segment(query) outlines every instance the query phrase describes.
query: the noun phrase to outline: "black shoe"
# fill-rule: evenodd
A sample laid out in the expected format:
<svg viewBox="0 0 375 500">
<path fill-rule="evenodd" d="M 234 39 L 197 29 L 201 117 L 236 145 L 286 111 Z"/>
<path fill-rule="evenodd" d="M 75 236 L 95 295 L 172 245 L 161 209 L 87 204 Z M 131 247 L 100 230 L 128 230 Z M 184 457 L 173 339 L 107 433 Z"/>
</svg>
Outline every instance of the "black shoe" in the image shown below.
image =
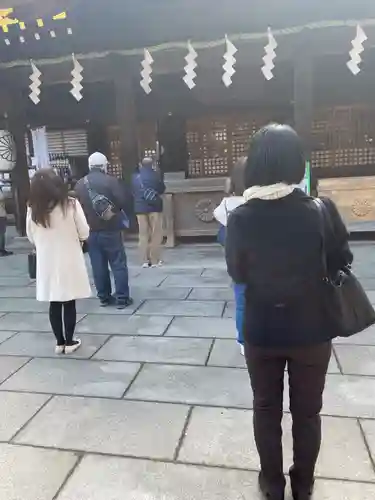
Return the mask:
<svg viewBox="0 0 375 500">
<path fill-rule="evenodd" d="M 117 308 L 118 310 L 122 310 L 130 306 L 134 303 L 133 299 L 129 297 L 129 298 L 124 299 L 122 300 L 118 300 L 117 303 Z"/>
<path fill-rule="evenodd" d="M 306 485 L 307 484 L 302 484 L 299 480 L 297 475 L 296 475 L 294 467 L 291 467 L 290 471 L 289 471 L 293 500 L 310 500 L 313 493 L 314 485 L 314 479 L 310 484 Z"/>
<path fill-rule="evenodd" d="M 5 250 L 1 250 L 3 251 L 0 251 L 0 257 L 5 257 L 13 255 L 13 252 Z"/>
<path fill-rule="evenodd" d="M 108 307 L 115 304 L 115 299 L 111 296 L 110 298 L 106 299 L 101 299 L 100 302 L 100 306 L 103 307 Z"/>
<path fill-rule="evenodd" d="M 262 493 L 264 500 L 284 500 L 284 488 L 280 491 L 276 493 L 264 479 L 263 473 L 259 473 L 258 480 L 259 488 L 261 493 Z"/>
</svg>

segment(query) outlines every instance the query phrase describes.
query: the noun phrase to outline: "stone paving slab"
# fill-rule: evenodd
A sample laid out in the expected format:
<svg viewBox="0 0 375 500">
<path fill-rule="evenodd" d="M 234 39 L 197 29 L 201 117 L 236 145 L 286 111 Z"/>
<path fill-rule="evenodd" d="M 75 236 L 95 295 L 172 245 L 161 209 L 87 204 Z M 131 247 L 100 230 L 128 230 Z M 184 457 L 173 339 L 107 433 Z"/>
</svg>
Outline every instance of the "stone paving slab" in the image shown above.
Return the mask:
<svg viewBox="0 0 375 500">
<path fill-rule="evenodd" d="M 168 276 L 167 272 L 162 274 L 159 272 L 154 273 L 154 268 L 149 270 L 144 270 L 140 275 L 135 278 L 129 283 L 131 288 L 133 284 L 139 287 L 148 287 L 146 288 L 154 287 L 158 287 L 165 282 L 165 281 Z M 181 284 L 180 286 L 186 286 L 188 285 Z"/>
<path fill-rule="evenodd" d="M 236 331 L 235 324 L 231 319 L 215 318 L 203 318 L 181 317 L 174 318 L 165 335 L 167 336 L 186 337 L 218 338 L 225 338 L 232 339 L 236 338 Z"/>
<path fill-rule="evenodd" d="M 167 363 L 204 365 L 207 360 L 212 341 L 207 339 L 162 338 L 132 337 L 113 337 L 106 344 L 94 357 L 94 359 L 125 361 L 132 361 L 154 363 Z"/>
<path fill-rule="evenodd" d="M 232 301 L 228 302 L 227 302 L 223 315 L 224 318 L 229 318 L 234 319 L 236 315 L 235 307 L 235 303 Z"/>
<path fill-rule="evenodd" d="M 245 358 L 240 351 L 240 347 L 236 341 L 224 339 L 216 339 L 208 363 L 209 366 L 232 367 L 237 368 L 246 368 Z M 328 373 L 340 373 L 340 370 L 334 355 L 331 356 L 331 358 Z"/>
<path fill-rule="evenodd" d="M 365 345 L 375 345 L 375 325 L 362 332 L 347 338 L 339 337 L 334 340 L 334 344 Z"/>
<path fill-rule="evenodd" d="M 143 300 L 135 300 L 132 305 L 122 310 L 118 310 L 115 306 L 109 307 L 104 308 L 100 306 L 100 300 L 93 298 L 89 299 L 77 301 L 77 312 L 83 314 L 114 315 L 118 316 L 131 315 L 139 308 Z"/>
<path fill-rule="evenodd" d="M 191 288 L 187 287 L 147 287 L 131 286 L 131 294 L 134 299 L 139 301 L 148 300 L 163 300 L 167 299 L 182 300 L 186 299 L 190 292 L 191 292 Z M 137 284 L 137 281 L 133 282 Z"/>
<path fill-rule="evenodd" d="M 35 294 L 35 289 L 31 287 L 27 287 L 21 286 L 23 287 L 0 287 L 0 297 L 3 298 L 35 298 L 36 292 Z"/>
<path fill-rule="evenodd" d="M 143 400 L 184 403 L 189 404 L 252 408 L 252 398 L 248 375 L 245 370 L 224 368 L 160 365 L 145 365 L 125 397 Z"/>
<path fill-rule="evenodd" d="M 87 315 L 83 320 L 79 322 L 76 329 L 77 333 L 103 333 L 121 335 L 131 335 L 162 336 L 172 321 L 173 317 L 151 316 L 117 316 L 102 314 L 104 315 Z"/>
<path fill-rule="evenodd" d="M 26 394 L 7 392 L 0 392 L 0 441 L 9 441 L 14 436 L 16 432 L 20 430 L 28 421 L 41 407 L 44 403 L 48 400 L 49 396 L 33 394 Z"/>
<path fill-rule="evenodd" d="M 0 344 L 12 337 L 16 333 L 13 331 L 14 332 L 9 331 L 0 331 Z"/>
<path fill-rule="evenodd" d="M 224 280 L 219 277 L 214 278 L 201 276 L 191 276 L 169 275 L 163 282 L 161 286 L 163 287 L 166 286 L 171 287 L 169 286 L 188 287 L 194 288 L 201 287 L 206 287 L 210 288 L 215 287 L 221 288 L 231 286 L 231 279 L 227 276 L 225 280 Z"/>
<path fill-rule="evenodd" d="M 0 298 L 0 311 L 6 313 L 17 313 L 21 311 L 26 314 L 27 313 L 48 313 L 49 304 L 45 302 L 40 302 L 33 298 L 17 298 L 17 301 L 13 298 Z"/>
<path fill-rule="evenodd" d="M 78 457 L 71 453 L 30 448 L 4 444 L 0 444 L 0 500 L 52 500 L 62 484 L 77 462 Z"/>
<path fill-rule="evenodd" d="M 210 300 L 229 301 L 233 300 L 233 293 L 232 289 L 227 287 L 228 288 L 194 288 L 188 298 L 188 300 Z"/>
<path fill-rule="evenodd" d="M 314 495 L 312 496 L 311 500 L 372 500 L 375 496 L 375 485 L 357 482 L 326 480 L 328 481 L 317 480 L 316 482 Z"/>
<path fill-rule="evenodd" d="M 189 466 L 177 464 L 158 463 L 149 461 L 100 457 L 92 456 L 84 459 L 68 482 L 57 500 L 101 500 L 105 498 L 109 500 L 173 500 L 260 500 L 257 489 L 257 474 L 248 472 Z"/>
<path fill-rule="evenodd" d="M 82 451 L 142 457 L 172 459 L 182 432 L 188 412 L 188 406 L 109 400 L 60 397 L 55 397 L 32 421 L 16 438 L 17 443 L 29 444 L 62 449 L 72 449 Z"/>
<path fill-rule="evenodd" d="M 375 346 L 342 345 L 337 345 L 334 347 L 344 374 L 361 375 L 375 376 Z"/>
<path fill-rule="evenodd" d="M 26 287 L 30 285 L 31 281 L 28 276 L 5 276 L 4 274 L 0 273 L 0 287 Z"/>
<path fill-rule="evenodd" d="M 146 301 L 137 312 L 137 315 L 187 316 L 196 317 L 221 317 L 225 303 L 220 301 L 216 302 L 212 301 L 187 301 L 165 300 L 153 300 L 151 301 Z"/>
<path fill-rule="evenodd" d="M 6 379 L 29 361 L 30 358 L 15 358 L 4 356 L 0 356 L 0 384 Z"/>
<path fill-rule="evenodd" d="M 231 467 L 256 469 L 260 468 L 258 455 L 253 434 L 252 421 L 253 411 L 204 408 L 194 408 L 192 415 L 178 459 L 192 463 Z M 321 477 L 334 477 L 338 479 L 362 480 L 375 481 L 375 473 L 363 439 L 359 425 L 355 419 L 328 417 L 323 417 L 323 439 L 321 451 L 317 465 L 316 474 Z M 291 419 L 290 415 L 284 415 L 283 425 L 284 433 L 283 437 L 284 445 L 284 467 L 286 474 L 293 460 L 292 446 Z"/>
<path fill-rule="evenodd" d="M 375 462 L 375 421 L 373 420 L 360 420 L 360 424 L 362 428 L 372 456 L 372 458 Z"/>
<path fill-rule="evenodd" d="M 49 336 L 44 333 L 30 332 L 20 332 L 10 339 L 0 345 L 0 355 L 39 357 L 56 357 L 54 350 L 56 343 L 55 338 L 52 334 Z M 82 341 L 82 347 L 72 355 L 69 355 L 70 358 L 88 359 L 101 347 L 108 338 L 108 336 L 102 335 L 81 335 L 80 338 Z"/>
<path fill-rule="evenodd" d="M 20 312 L 18 313 L 9 313 L 0 318 L 0 331 L 4 330 L 17 331 L 51 332 L 51 328 L 48 314 L 38 313 L 30 313 Z M 85 315 L 77 315 L 77 321 L 80 321 Z"/>
<path fill-rule="evenodd" d="M 79 395 L 120 398 L 136 374 L 140 366 L 135 363 L 117 363 L 80 360 L 66 358 L 64 359 L 33 359 L 23 368 L 1 385 L 0 389 L 53 394 Z"/>
<path fill-rule="evenodd" d="M 324 395 L 323 414 L 335 416 L 342 416 L 364 418 L 375 418 L 375 378 L 329 374 L 327 377 Z M 288 408 L 287 395 L 287 390 L 285 396 L 285 407 Z"/>
</svg>

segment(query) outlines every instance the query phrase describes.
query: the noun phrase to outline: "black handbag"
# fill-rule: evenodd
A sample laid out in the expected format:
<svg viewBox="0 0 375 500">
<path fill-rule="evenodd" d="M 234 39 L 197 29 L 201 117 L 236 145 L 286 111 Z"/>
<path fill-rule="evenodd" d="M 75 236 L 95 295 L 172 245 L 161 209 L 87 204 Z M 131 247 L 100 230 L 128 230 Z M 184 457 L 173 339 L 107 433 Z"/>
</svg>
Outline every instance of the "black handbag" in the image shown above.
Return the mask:
<svg viewBox="0 0 375 500">
<path fill-rule="evenodd" d="M 322 258 L 323 268 L 325 276 L 323 286 L 324 294 L 323 305 L 328 320 L 337 336 L 344 337 L 349 337 L 364 330 L 375 323 L 375 311 L 367 295 L 359 281 L 349 267 L 343 269 L 333 278 L 329 276 L 326 253 L 325 236 L 327 227 L 334 237 L 332 226 L 327 209 L 321 200 L 315 199 L 314 201 L 320 213 L 321 227 L 323 239 L 322 250 Z"/>
<path fill-rule="evenodd" d="M 29 276 L 31 280 L 35 280 L 36 278 L 36 253 L 34 252 L 28 254 L 28 270 Z"/>
</svg>

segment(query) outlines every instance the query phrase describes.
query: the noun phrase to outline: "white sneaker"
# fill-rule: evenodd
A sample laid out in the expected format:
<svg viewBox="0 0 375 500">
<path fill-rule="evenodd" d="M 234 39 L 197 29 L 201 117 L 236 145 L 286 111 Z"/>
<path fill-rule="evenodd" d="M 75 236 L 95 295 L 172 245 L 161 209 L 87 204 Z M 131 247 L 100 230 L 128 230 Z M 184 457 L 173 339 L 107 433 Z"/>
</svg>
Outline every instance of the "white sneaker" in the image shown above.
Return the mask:
<svg viewBox="0 0 375 500">
<path fill-rule="evenodd" d="M 240 344 L 240 351 L 242 356 L 245 356 L 245 352 L 244 345 Z"/>
<path fill-rule="evenodd" d="M 162 262 L 164 261 L 160 261 L 156 264 L 153 264 L 151 267 L 153 268 L 162 267 L 164 263 Z"/>
<path fill-rule="evenodd" d="M 65 354 L 71 354 L 78 350 L 81 346 L 82 345 L 82 341 L 79 339 L 75 339 L 74 341 L 73 339 L 73 344 L 68 346 L 67 344 L 65 347 Z"/>
<path fill-rule="evenodd" d="M 57 345 L 55 348 L 55 354 L 60 355 L 64 354 L 65 350 L 65 345 Z"/>
<path fill-rule="evenodd" d="M 145 262 L 142 266 L 142 268 L 149 268 L 150 266 L 148 262 Z"/>
</svg>

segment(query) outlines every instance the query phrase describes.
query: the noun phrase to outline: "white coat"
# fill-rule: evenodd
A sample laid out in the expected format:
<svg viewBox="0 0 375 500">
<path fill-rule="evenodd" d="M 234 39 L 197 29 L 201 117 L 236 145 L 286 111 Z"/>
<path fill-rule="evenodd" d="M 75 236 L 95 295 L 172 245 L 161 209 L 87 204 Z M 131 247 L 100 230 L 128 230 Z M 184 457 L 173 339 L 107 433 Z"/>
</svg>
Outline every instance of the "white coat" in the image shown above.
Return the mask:
<svg viewBox="0 0 375 500">
<path fill-rule="evenodd" d="M 89 237 L 89 228 L 82 208 L 78 200 L 70 199 L 65 214 L 61 206 L 55 207 L 50 214 L 50 227 L 45 228 L 33 222 L 31 215 L 31 209 L 29 208 L 27 214 L 26 228 L 29 241 L 35 246 L 37 259 L 36 288 L 37 301 L 65 302 L 77 299 L 88 298 L 91 294 L 91 289 L 84 257 L 82 250 L 82 242 Z"/>
</svg>

